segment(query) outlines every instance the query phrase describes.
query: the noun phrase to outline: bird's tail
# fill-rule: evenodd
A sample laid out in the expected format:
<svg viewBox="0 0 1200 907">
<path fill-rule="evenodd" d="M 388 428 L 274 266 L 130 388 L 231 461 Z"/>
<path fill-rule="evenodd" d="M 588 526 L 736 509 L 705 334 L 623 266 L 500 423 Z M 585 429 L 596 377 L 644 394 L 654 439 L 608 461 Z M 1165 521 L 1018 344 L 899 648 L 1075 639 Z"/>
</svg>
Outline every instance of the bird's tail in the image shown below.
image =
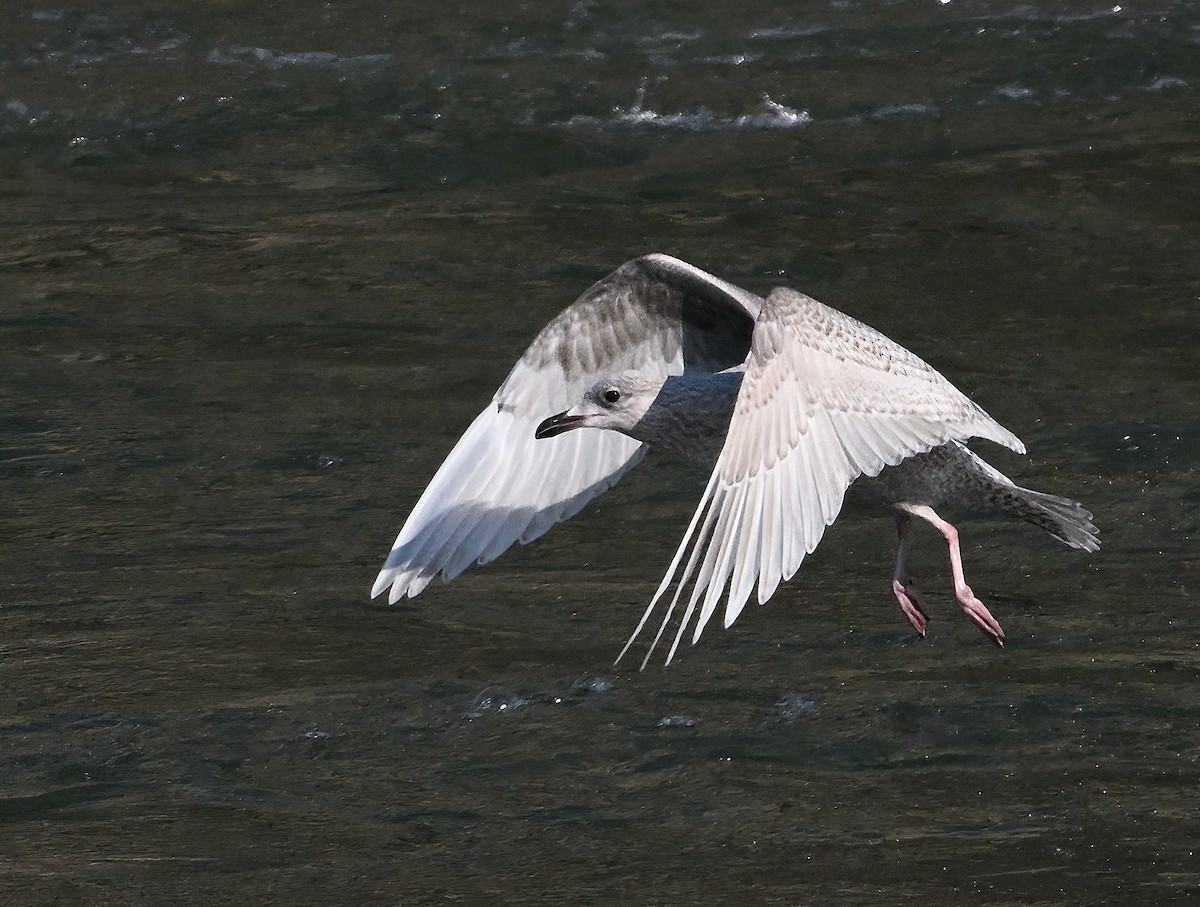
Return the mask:
<svg viewBox="0 0 1200 907">
<path fill-rule="evenodd" d="M 1066 498 L 1036 491 L 1013 485 L 1001 503 L 1004 509 L 1041 528 L 1071 547 L 1093 552 L 1100 548 L 1099 530 L 1092 521 L 1093 515 L 1079 503 Z"/>
</svg>

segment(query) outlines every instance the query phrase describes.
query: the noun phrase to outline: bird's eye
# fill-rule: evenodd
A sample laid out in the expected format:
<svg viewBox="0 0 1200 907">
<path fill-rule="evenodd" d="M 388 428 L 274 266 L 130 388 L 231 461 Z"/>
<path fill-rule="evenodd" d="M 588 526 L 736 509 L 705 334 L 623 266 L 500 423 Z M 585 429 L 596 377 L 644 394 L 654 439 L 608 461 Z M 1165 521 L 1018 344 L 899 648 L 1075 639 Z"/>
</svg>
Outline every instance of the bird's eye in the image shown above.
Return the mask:
<svg viewBox="0 0 1200 907">
<path fill-rule="evenodd" d="M 604 392 L 603 397 L 606 402 L 612 404 L 618 402 L 621 397 L 621 393 L 615 389 L 609 389 Z"/>
</svg>

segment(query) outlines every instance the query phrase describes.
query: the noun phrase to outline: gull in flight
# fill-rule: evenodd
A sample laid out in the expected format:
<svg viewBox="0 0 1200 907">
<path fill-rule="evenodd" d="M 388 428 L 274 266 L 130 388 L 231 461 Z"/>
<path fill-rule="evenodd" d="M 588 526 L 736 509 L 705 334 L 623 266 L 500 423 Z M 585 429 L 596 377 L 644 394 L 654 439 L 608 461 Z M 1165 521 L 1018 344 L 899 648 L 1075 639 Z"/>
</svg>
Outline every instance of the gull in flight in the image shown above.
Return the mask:
<svg viewBox="0 0 1200 907">
<path fill-rule="evenodd" d="M 712 470 L 708 484 L 667 572 L 620 657 L 626 653 L 663 597 L 675 586 L 643 668 L 679 606 L 685 601 L 667 664 L 690 626 L 694 644 L 724 598 L 724 627 L 734 623 L 753 592 L 761 605 L 796 571 L 848 500 L 894 518 L 899 543 L 890 587 L 904 615 L 922 637 L 929 617 L 920 592 L 907 580 L 906 563 L 912 517 L 931 523 L 947 542 L 955 597 L 967 616 L 997 645 L 1003 645 L 1003 630 L 965 580 L 957 531 L 938 511 L 997 512 L 1027 520 L 1072 547 L 1094 552 L 1100 544 L 1090 513 L 1075 501 L 1019 487 L 966 447 L 965 440 L 982 437 L 1024 454 L 1023 443 L 919 358 L 870 327 L 793 289 L 776 288 L 764 299 L 668 255 L 653 254 L 632 260 L 595 284 L 542 330 L 442 464 L 407 519 L 373 587 L 372 598 L 389 589 L 389 602 L 418 595 L 438 573 L 448 582 L 472 564 L 491 562 L 516 542 L 529 543 L 615 485 L 653 447 L 665 448 Z"/>
</svg>

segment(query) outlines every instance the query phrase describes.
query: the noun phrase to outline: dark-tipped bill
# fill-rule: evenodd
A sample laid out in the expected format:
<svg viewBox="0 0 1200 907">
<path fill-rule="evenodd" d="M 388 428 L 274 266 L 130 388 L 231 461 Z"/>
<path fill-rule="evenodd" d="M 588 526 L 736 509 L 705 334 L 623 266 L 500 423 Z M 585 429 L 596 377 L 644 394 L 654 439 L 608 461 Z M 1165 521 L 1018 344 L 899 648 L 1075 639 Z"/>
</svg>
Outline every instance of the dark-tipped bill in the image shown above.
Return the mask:
<svg viewBox="0 0 1200 907">
<path fill-rule="evenodd" d="M 587 417 L 579 415 L 568 415 L 568 410 L 542 421 L 535 431 L 535 438 L 540 439 L 550 438 L 581 426 L 585 422 Z"/>
</svg>

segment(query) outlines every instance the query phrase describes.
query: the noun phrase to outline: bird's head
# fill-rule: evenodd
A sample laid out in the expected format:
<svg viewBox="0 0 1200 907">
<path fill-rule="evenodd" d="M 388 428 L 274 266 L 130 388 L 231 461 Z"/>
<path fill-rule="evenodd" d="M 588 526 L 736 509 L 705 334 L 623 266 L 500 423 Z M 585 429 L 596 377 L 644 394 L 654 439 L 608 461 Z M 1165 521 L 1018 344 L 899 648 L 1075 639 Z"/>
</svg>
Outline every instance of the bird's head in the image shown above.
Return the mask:
<svg viewBox="0 0 1200 907">
<path fill-rule="evenodd" d="M 540 422 L 534 436 L 539 439 L 550 438 L 576 428 L 589 427 L 615 430 L 628 434 L 641 420 L 654 402 L 663 384 L 663 379 L 649 376 L 635 370 L 606 376 L 590 387 L 574 407 Z"/>
</svg>

